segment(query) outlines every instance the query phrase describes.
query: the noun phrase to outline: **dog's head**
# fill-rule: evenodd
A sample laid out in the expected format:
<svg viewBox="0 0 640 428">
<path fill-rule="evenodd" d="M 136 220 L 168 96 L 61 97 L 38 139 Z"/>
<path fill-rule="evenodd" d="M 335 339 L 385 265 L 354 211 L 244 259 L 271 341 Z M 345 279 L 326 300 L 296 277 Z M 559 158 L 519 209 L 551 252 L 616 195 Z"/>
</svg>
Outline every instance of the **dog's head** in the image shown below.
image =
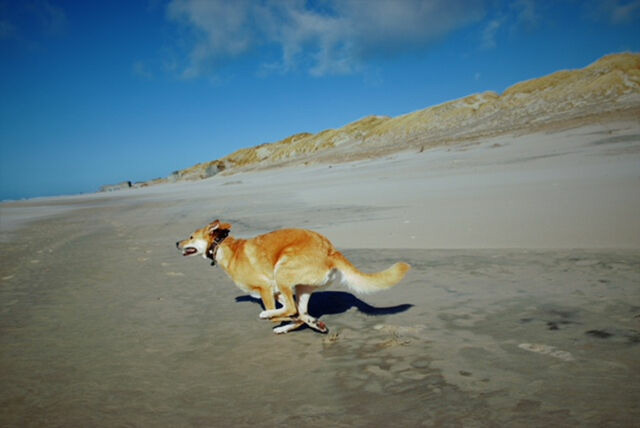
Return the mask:
<svg viewBox="0 0 640 428">
<path fill-rule="evenodd" d="M 220 238 L 224 239 L 228 234 L 231 228 L 231 225 L 227 223 L 223 223 L 216 219 L 215 221 L 202 228 L 197 230 L 187 239 L 177 242 L 176 245 L 179 250 L 182 250 L 183 256 L 188 256 L 200 254 L 205 258 L 207 258 L 210 249 L 220 242 Z"/>
</svg>

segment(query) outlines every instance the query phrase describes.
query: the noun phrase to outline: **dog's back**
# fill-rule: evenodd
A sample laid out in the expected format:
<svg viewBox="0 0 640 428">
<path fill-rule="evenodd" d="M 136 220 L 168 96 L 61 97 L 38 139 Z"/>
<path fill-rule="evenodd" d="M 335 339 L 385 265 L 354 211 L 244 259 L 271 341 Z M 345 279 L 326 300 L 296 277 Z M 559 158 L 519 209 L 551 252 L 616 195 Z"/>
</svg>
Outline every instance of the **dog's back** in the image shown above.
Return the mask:
<svg viewBox="0 0 640 428">
<path fill-rule="evenodd" d="M 278 270 L 286 269 L 295 272 L 297 281 L 301 284 L 313 286 L 324 286 L 331 282 L 340 282 L 359 293 L 369 293 L 388 288 L 400 282 L 410 268 L 408 264 L 400 262 L 381 272 L 370 274 L 364 273 L 357 269 L 343 254 L 336 250 L 330 241 L 319 233 L 303 229 L 283 229 L 255 237 L 246 243 L 249 247 L 245 249 L 255 264 L 256 259 L 269 260 L 275 275 Z"/>
</svg>

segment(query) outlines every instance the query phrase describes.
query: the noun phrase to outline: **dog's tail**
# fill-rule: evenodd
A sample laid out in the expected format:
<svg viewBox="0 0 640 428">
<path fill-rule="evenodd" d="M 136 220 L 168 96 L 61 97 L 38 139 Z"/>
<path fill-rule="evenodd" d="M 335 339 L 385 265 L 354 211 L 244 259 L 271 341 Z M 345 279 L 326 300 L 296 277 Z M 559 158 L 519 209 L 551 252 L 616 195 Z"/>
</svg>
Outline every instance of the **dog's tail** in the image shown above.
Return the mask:
<svg viewBox="0 0 640 428">
<path fill-rule="evenodd" d="M 336 251 L 332 256 L 334 266 L 342 275 L 342 283 L 357 292 L 362 293 L 369 293 L 389 288 L 401 281 L 406 274 L 411 268 L 409 264 L 403 262 L 399 262 L 380 272 L 371 274 L 364 273 L 360 271 L 345 257 L 341 253 Z"/>
</svg>

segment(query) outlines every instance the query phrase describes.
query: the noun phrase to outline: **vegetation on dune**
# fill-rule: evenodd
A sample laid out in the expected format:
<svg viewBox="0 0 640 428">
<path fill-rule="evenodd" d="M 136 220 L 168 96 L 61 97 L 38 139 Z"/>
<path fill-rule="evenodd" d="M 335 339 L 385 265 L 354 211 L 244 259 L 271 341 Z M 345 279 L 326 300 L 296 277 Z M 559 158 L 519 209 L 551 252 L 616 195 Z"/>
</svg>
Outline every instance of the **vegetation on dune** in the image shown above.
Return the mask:
<svg viewBox="0 0 640 428">
<path fill-rule="evenodd" d="M 541 126 L 592 118 L 617 112 L 640 110 L 640 54 L 624 53 L 606 56 L 583 69 L 559 71 L 549 75 L 515 84 L 500 94 L 491 91 L 473 95 L 393 118 L 381 116 L 369 116 L 338 129 L 328 129 L 317 134 L 299 133 L 276 142 L 238 150 L 220 159 L 202 163 L 174 173 L 167 178 L 140 184 L 147 185 L 170 181 L 203 179 L 222 172 L 230 173 L 251 168 L 261 168 L 289 163 L 306 163 L 324 160 L 334 162 L 378 155 L 417 147 L 422 149 L 456 141 L 466 140 Z"/>
</svg>

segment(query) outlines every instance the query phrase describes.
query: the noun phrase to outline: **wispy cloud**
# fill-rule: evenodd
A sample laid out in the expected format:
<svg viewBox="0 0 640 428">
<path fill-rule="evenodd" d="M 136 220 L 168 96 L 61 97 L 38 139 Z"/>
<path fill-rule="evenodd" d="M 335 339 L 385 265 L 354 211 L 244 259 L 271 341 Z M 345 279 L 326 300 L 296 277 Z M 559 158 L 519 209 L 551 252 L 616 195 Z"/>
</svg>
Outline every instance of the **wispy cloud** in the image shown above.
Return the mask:
<svg viewBox="0 0 640 428">
<path fill-rule="evenodd" d="M 134 75 L 143 79 L 148 80 L 153 79 L 153 74 L 146 65 L 143 61 L 138 60 L 134 62 L 132 67 L 132 71 Z"/>
<path fill-rule="evenodd" d="M 490 49 L 495 48 L 497 44 L 496 39 L 497 34 L 504 21 L 504 18 L 497 18 L 489 21 L 484 28 L 482 32 L 481 41 L 480 47 L 484 49 Z"/>
<path fill-rule="evenodd" d="M 505 2 L 502 8 L 497 9 L 493 16 L 488 18 L 482 29 L 480 37 L 480 49 L 492 49 L 498 47 L 498 40 L 502 38 L 506 35 L 512 37 L 524 31 L 529 32 L 536 30 L 540 24 L 542 14 L 540 4 L 536 4 L 535 0 L 517 0 L 510 2 Z"/>
<path fill-rule="evenodd" d="M 541 18 L 536 6 L 535 0 L 517 0 L 511 4 L 511 9 L 514 15 L 514 21 L 516 26 L 523 27 L 528 30 L 531 30 L 537 27 Z"/>
<path fill-rule="evenodd" d="M 68 23 L 66 14 L 63 9 L 47 0 L 25 0 L 27 1 L 6 2 L 0 1 L 0 40 L 16 40 L 31 43 L 42 36 L 46 37 L 62 35 L 66 30 Z"/>
<path fill-rule="evenodd" d="M 630 24 L 640 19 L 640 0 L 595 0 L 587 3 L 587 6 L 590 10 L 591 15 L 598 20 L 603 18 L 613 25 L 626 24 Z"/>
<path fill-rule="evenodd" d="M 28 4 L 30 8 L 40 22 L 42 28 L 47 35 L 57 35 L 61 34 L 66 30 L 67 24 L 67 17 L 64 11 L 61 7 L 57 6 L 46 0 L 38 0 Z"/>
<path fill-rule="evenodd" d="M 279 55 L 261 66 L 263 72 L 286 72 L 300 68 L 312 75 L 349 74 L 360 70 L 369 58 L 392 55 L 409 50 L 423 48 L 452 32 L 482 19 L 485 14 L 484 2 L 476 0 L 396 0 L 392 1 L 328 0 L 321 2 L 309 2 L 302 0 L 265 0 L 261 1 L 243 0 L 228 1 L 224 0 L 172 0 L 167 9 L 167 18 L 189 30 L 190 40 L 187 61 L 180 74 L 186 78 L 199 76 L 212 70 L 221 62 L 243 55 L 260 48 L 277 48 Z"/>
</svg>

